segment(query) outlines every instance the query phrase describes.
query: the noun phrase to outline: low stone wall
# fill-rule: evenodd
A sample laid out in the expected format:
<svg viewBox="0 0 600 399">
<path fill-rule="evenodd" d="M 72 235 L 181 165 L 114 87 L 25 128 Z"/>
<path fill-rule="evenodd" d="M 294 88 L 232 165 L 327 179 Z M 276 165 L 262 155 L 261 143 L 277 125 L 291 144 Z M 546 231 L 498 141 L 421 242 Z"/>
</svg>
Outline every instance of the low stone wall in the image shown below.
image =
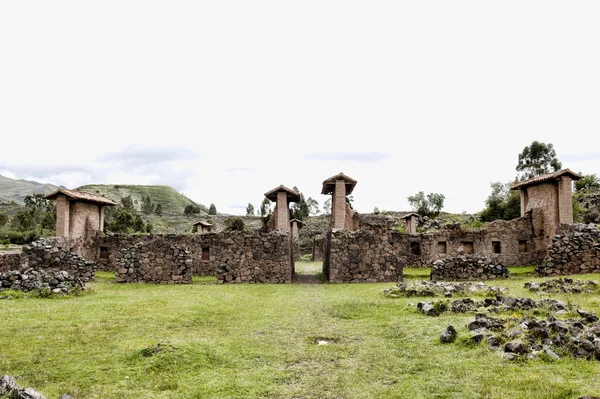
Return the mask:
<svg viewBox="0 0 600 399">
<path fill-rule="evenodd" d="M 224 241 L 219 249 L 219 258 L 224 259 L 217 272 L 218 283 L 291 283 L 294 268 L 293 251 L 290 233 L 278 231 L 267 233 L 230 232 L 226 241 Z"/>
<path fill-rule="evenodd" d="M 20 268 L 22 255 L 21 253 L 9 253 L 5 254 L 0 254 L 0 273 L 14 270 L 18 270 Z"/>
<path fill-rule="evenodd" d="M 52 271 L 27 269 L 22 271 L 14 270 L 8 272 L 0 273 L 0 299 L 4 298 L 2 292 L 6 290 L 18 290 L 27 292 L 36 291 L 38 295 L 48 295 L 52 294 L 65 295 L 70 295 L 76 290 L 83 290 L 88 289 L 82 280 L 71 275 L 65 271 Z"/>
<path fill-rule="evenodd" d="M 334 230 L 326 237 L 326 252 L 324 264 L 324 271 L 330 282 L 389 282 L 402 280 L 403 265 L 395 251 L 391 242 L 391 232 L 376 234 L 370 231 L 359 230 L 355 231 L 339 230 Z"/>
<path fill-rule="evenodd" d="M 484 256 L 471 255 L 469 256 L 461 256 L 437 261 L 433 264 L 431 272 L 431 280 L 436 281 L 444 280 L 447 281 L 470 280 L 487 280 L 509 278 L 509 269 L 500 263 Z"/>
<path fill-rule="evenodd" d="M 535 269 L 536 275 L 541 276 L 566 275 L 573 274 L 596 273 L 600 273 L 600 230 L 593 225 L 588 225 L 577 224 L 570 226 L 561 226 L 560 233 L 555 236 L 550 247 L 548 248 L 547 255 L 542 264 Z"/>
<path fill-rule="evenodd" d="M 191 253 L 186 249 L 161 238 L 150 241 L 143 241 L 139 242 L 132 247 L 122 250 L 122 258 L 116 269 L 116 283 L 128 283 L 139 282 L 163 284 L 190 284 L 192 281 L 192 262 Z"/>
<path fill-rule="evenodd" d="M 22 253 L 4 254 L 0 256 L 0 272 L 5 272 L 29 268 L 37 270 L 56 271 L 66 271 L 71 275 L 85 282 L 92 280 L 95 276 L 96 266 L 94 262 L 88 261 L 75 252 L 73 247 L 74 243 L 69 238 L 56 237 L 42 239 L 31 243 L 22 248 Z"/>
</svg>

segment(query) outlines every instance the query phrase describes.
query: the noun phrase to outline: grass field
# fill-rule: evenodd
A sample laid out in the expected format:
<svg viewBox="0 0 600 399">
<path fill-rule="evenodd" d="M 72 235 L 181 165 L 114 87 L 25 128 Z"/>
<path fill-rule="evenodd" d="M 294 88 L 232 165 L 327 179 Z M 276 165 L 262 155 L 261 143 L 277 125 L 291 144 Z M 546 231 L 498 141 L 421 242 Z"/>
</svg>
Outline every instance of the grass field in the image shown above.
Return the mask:
<svg viewBox="0 0 600 399">
<path fill-rule="evenodd" d="M 386 299 L 381 292 L 393 284 L 237 285 L 217 285 L 213 277 L 195 277 L 193 285 L 169 286 L 137 284 L 114 284 L 114 275 L 99 272 L 91 294 L 65 299 L 25 299 L 0 301 L 0 373 L 16 376 L 21 386 L 33 386 L 50 399 L 68 391 L 77 399 L 90 398 L 569 398 L 600 394 L 600 362 L 568 359 L 513 362 L 502 360 L 499 353 L 484 345 L 466 345 L 459 339 L 468 335 L 466 325 L 474 316 L 449 314 L 434 318 L 417 314 L 409 304 L 419 298 Z M 523 268 L 510 280 L 495 283 L 510 288 L 512 295 L 538 297 L 521 288 L 533 269 Z M 584 309 L 600 313 L 600 297 L 579 294 L 551 296 L 579 304 Z M 457 328 L 460 337 L 455 344 L 439 344 L 439 335 L 449 323 Z M 409 269 L 406 278 L 419 279 L 428 276 L 427 269 Z M 318 269 L 317 265 L 300 264 L 305 270 Z M 576 277 L 600 280 L 597 274 Z"/>
</svg>

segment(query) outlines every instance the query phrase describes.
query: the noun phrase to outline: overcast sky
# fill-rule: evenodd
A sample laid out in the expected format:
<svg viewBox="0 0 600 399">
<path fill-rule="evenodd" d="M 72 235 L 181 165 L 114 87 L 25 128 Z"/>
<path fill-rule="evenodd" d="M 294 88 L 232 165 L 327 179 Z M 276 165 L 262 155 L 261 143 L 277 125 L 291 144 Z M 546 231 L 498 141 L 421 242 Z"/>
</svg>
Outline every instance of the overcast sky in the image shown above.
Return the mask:
<svg viewBox="0 0 600 399">
<path fill-rule="evenodd" d="M 322 203 L 328 198 L 319 194 L 324 179 L 341 172 L 359 181 L 354 191 L 355 209 L 366 213 L 374 209 L 409 210 L 406 197 L 419 191 L 443 193 L 447 212 L 477 212 L 483 208 L 492 182 L 513 180 L 519 152 L 534 140 L 553 143 L 563 166 L 585 174 L 600 173 L 600 2 L 596 1 L 317 1 L 6 1 L 0 2 L 0 174 L 75 187 L 93 183 L 170 185 L 199 203 L 215 203 L 219 212 L 243 214 L 249 201 L 258 207 L 265 192 L 279 185 L 294 186 Z"/>
</svg>

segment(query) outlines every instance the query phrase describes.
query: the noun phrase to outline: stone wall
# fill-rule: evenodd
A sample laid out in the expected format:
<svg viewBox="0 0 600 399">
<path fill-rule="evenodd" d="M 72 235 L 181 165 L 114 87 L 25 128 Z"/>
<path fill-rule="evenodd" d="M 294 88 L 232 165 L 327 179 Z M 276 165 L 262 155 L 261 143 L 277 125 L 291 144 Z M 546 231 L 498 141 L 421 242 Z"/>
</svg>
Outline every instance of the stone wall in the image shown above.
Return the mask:
<svg viewBox="0 0 600 399">
<path fill-rule="evenodd" d="M 26 268 L 31 268 L 35 270 L 58 271 L 66 271 L 71 275 L 80 279 L 85 282 L 92 280 L 95 276 L 96 266 L 95 262 L 88 261 L 78 254 L 79 247 L 83 242 L 79 240 L 74 240 L 64 237 L 57 237 L 43 239 L 33 242 L 23 247 L 21 254 L 10 254 L 0 255 L 0 272 L 4 272 Z"/>
<path fill-rule="evenodd" d="M 21 260 L 22 254 L 20 253 L 9 253 L 5 254 L 0 254 L 0 273 L 19 269 L 21 264 Z"/>
<path fill-rule="evenodd" d="M 326 242 L 326 252 L 324 264 L 324 271 L 330 283 L 343 282 L 394 282 L 402 278 L 403 265 L 394 249 L 391 231 L 380 231 L 376 232 L 361 230 L 354 231 L 342 230 L 334 230 L 327 235 Z"/>
<path fill-rule="evenodd" d="M 122 283 L 143 282 L 147 283 L 168 284 L 190 284 L 192 281 L 192 259 L 191 254 L 187 249 L 162 238 L 156 238 L 158 239 L 141 241 L 129 248 L 121 250 L 122 256 L 118 263 L 116 270 L 116 283 Z"/>
<path fill-rule="evenodd" d="M 434 262 L 431 271 L 431 280 L 436 281 L 481 280 L 488 280 L 508 278 L 509 274 L 508 268 L 499 262 L 494 260 L 489 257 L 481 255 L 467 255 L 465 256 L 459 256 Z"/>
<path fill-rule="evenodd" d="M 541 276 L 564 275 L 590 273 L 600 273 L 600 230 L 593 225 L 588 225 L 576 224 L 574 225 L 561 225 L 557 234 L 553 239 L 552 244 L 548 249 L 547 255 L 542 264 L 535 269 L 536 275 Z"/>
<path fill-rule="evenodd" d="M 223 260 L 217 272 L 218 283 L 290 283 L 294 272 L 293 250 L 290 232 L 275 231 L 267 234 L 261 233 L 229 232 L 227 237 L 218 248 L 219 252 L 219 258 Z"/>
<path fill-rule="evenodd" d="M 558 187 L 554 182 L 550 182 L 526 187 L 527 205 L 526 212 L 532 212 L 532 218 L 533 234 L 538 250 L 545 250 L 550 243 L 556 232 L 559 221 Z"/>
</svg>

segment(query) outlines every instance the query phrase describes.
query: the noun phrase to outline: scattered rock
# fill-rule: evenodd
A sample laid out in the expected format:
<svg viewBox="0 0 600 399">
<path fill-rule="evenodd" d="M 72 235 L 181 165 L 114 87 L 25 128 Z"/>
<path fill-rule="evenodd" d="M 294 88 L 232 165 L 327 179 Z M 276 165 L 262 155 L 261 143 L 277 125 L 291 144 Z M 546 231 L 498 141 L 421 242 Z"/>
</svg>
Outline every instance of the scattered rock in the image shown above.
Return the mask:
<svg viewBox="0 0 600 399">
<path fill-rule="evenodd" d="M 457 336 L 457 333 L 455 329 L 452 325 L 449 325 L 440 337 L 440 341 L 443 343 L 449 343 L 454 342 Z"/>
<path fill-rule="evenodd" d="M 402 297 L 435 297 L 442 296 L 446 297 L 461 296 L 469 296 L 473 295 L 482 296 L 494 296 L 498 294 L 508 295 L 508 289 L 498 287 L 490 286 L 482 282 L 472 283 L 474 282 L 452 282 L 430 281 L 423 280 L 414 282 L 399 282 L 396 287 L 390 288 L 384 291 L 384 295 L 391 298 Z"/>
</svg>

